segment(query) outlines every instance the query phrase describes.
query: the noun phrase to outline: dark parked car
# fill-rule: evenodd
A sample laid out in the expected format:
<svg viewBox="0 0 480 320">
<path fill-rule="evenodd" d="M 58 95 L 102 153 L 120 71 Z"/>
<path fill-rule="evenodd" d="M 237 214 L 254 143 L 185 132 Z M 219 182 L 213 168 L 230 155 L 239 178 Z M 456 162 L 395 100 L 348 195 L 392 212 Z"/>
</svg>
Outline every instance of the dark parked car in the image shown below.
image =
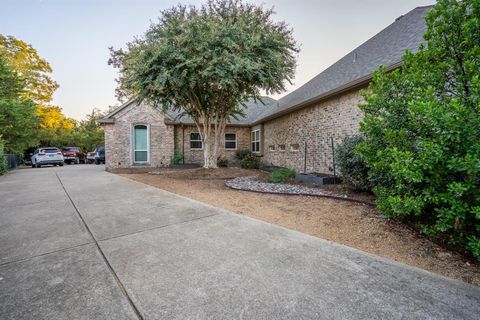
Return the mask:
<svg viewBox="0 0 480 320">
<path fill-rule="evenodd" d="M 65 163 L 73 163 L 77 164 L 82 163 L 86 163 L 86 155 L 80 148 L 76 147 L 63 147 L 62 150 L 63 155 Z"/>
<path fill-rule="evenodd" d="M 105 146 L 103 145 L 99 145 L 95 150 L 96 154 L 95 155 L 95 164 L 99 165 L 101 163 L 105 164 Z"/>
</svg>

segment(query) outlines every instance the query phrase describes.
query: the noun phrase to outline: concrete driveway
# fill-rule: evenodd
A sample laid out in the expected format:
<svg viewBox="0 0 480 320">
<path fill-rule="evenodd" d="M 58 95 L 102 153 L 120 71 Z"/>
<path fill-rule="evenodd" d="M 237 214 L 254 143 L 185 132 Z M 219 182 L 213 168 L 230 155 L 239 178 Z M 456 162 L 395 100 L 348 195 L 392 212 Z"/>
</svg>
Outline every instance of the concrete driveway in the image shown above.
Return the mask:
<svg viewBox="0 0 480 320">
<path fill-rule="evenodd" d="M 480 289 L 356 250 L 228 212 L 105 172 L 103 166 L 78 165 L 59 168 L 21 169 L 0 178 L 0 319 L 261 319 L 480 319 Z"/>
</svg>

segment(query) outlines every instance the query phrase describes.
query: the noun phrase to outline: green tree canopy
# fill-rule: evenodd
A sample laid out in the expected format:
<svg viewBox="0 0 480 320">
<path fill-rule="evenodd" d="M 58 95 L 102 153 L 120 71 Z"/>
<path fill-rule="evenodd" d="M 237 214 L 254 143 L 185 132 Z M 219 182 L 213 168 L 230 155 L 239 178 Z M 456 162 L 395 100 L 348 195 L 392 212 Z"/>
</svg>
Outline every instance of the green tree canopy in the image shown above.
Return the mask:
<svg viewBox="0 0 480 320">
<path fill-rule="evenodd" d="M 54 91 L 58 88 L 58 85 L 49 75 L 52 71 L 50 64 L 39 56 L 36 50 L 29 44 L 12 36 L 5 36 L 0 34 L 0 50 L 4 55 L 4 57 L 8 63 L 18 74 L 25 82 L 25 89 L 22 93 L 23 97 L 34 102 L 36 104 L 46 104 L 51 102 Z"/>
<path fill-rule="evenodd" d="M 34 130 L 38 124 L 39 120 L 36 114 L 35 106 L 33 102 L 24 98 L 22 94 L 25 89 L 25 83 L 7 63 L 4 55 L 0 53 L 0 139 L 3 140 L 5 153 L 11 153 L 22 154 L 25 149 L 37 143 Z"/>
<path fill-rule="evenodd" d="M 408 217 L 418 222 L 425 233 L 448 238 L 450 243 L 465 247 L 480 260 L 480 0 L 439 0 L 426 17 L 428 30 L 425 36 L 427 43 L 415 54 L 406 52 L 402 69 L 387 73 L 385 67 L 376 72 L 368 91 L 364 95 L 367 103 L 362 106 L 365 116 L 360 128 L 366 139 L 359 145 L 357 150 L 368 165 L 370 179 L 373 183 L 379 209 L 387 215 L 401 217 Z"/>
<path fill-rule="evenodd" d="M 198 128 L 204 144 L 204 167 L 216 167 L 219 143 L 229 118 L 238 115 L 241 106 L 250 98 L 259 99 L 261 90 L 271 93 L 277 93 L 285 90 L 285 82 L 291 80 L 294 74 L 297 48 L 292 32 L 284 22 L 276 22 L 272 20 L 273 10 L 268 10 L 236 0 L 218 0 L 209 2 L 199 8 L 178 6 L 162 12 L 159 22 L 152 25 L 145 35 L 128 44 L 127 50 L 112 50 L 111 64 L 120 69 L 119 86 L 117 92 L 120 97 L 135 97 L 166 108 L 181 110 L 191 116 Z"/>
<path fill-rule="evenodd" d="M 95 107 L 91 112 L 92 113 L 87 114 L 85 119 L 79 122 L 74 131 L 73 138 L 75 145 L 80 147 L 86 151 L 92 151 L 98 146 L 104 143 L 104 134 L 103 127 L 98 124 L 97 121 L 103 118 L 105 114 Z"/>
<path fill-rule="evenodd" d="M 75 124 L 75 121 L 66 117 L 62 112 L 60 107 L 50 105 L 54 91 L 60 86 L 50 77 L 52 69 L 49 63 L 44 59 L 40 57 L 35 48 L 21 40 L 11 36 L 0 35 L 0 52 L 8 64 L 15 72 L 19 78 L 23 79 L 24 86 L 21 92 L 22 99 L 32 101 L 36 106 L 38 116 L 40 120 L 34 134 L 41 145 L 45 146 L 50 145 L 56 145 L 58 141 L 71 133 Z"/>
</svg>

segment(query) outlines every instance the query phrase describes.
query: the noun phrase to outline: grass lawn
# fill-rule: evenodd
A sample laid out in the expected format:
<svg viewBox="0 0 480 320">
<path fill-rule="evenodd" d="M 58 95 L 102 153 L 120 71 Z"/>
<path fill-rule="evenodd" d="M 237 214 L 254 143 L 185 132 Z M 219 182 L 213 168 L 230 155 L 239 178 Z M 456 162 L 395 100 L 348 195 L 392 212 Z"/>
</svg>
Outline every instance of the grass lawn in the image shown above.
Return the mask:
<svg viewBox="0 0 480 320">
<path fill-rule="evenodd" d="M 450 251 L 430 241 L 400 222 L 383 219 L 372 206 L 326 198 L 307 196 L 294 196 L 263 194 L 229 189 L 225 185 L 225 180 L 240 176 L 248 176 L 257 175 L 259 179 L 265 179 L 267 173 L 257 170 L 249 170 L 233 168 L 223 168 L 211 170 L 201 168 L 185 170 L 158 169 L 156 174 L 140 173 L 130 170 L 116 172 L 125 177 L 187 197 L 238 213 L 358 249 L 469 283 L 480 285 L 480 265 L 455 252 Z M 358 195 L 363 200 L 367 200 L 368 196 Z M 327 190 L 334 191 L 335 187 L 330 186 Z"/>
</svg>

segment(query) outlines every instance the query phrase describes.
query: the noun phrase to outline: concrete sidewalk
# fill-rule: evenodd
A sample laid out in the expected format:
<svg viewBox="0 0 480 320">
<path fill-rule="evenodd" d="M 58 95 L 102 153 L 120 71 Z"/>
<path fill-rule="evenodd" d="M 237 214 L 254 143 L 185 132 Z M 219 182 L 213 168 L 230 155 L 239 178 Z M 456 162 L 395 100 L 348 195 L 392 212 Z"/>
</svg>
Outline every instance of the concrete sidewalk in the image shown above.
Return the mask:
<svg viewBox="0 0 480 320">
<path fill-rule="evenodd" d="M 362 252 L 206 205 L 105 172 L 103 166 L 77 165 L 58 168 L 21 169 L 0 178 L 0 319 L 478 319 L 480 312 L 480 289 Z"/>
</svg>

